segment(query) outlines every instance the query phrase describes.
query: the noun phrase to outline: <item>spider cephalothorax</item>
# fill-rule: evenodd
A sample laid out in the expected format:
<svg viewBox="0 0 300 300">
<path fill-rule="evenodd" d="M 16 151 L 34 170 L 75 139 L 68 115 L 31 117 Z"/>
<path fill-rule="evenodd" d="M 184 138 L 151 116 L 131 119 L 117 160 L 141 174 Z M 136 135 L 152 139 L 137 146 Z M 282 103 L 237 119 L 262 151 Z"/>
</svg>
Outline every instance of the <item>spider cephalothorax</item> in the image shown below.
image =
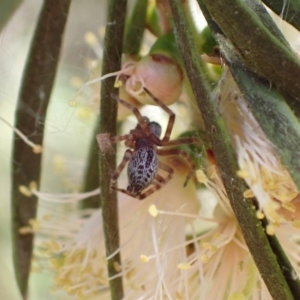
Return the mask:
<svg viewBox="0 0 300 300">
<path fill-rule="evenodd" d="M 181 138 L 176 140 L 170 141 L 170 136 L 175 119 L 175 115 L 169 108 L 156 98 L 144 87 L 145 92 L 151 96 L 154 102 L 167 112 L 170 116 L 164 137 L 160 140 L 161 130 L 161 126 L 155 122 L 151 122 L 147 117 L 143 117 L 137 108 L 114 95 L 112 97 L 133 112 L 137 118 L 138 122 L 137 126 L 128 134 L 121 136 L 110 137 L 110 134 L 106 133 L 97 135 L 97 141 L 102 152 L 107 152 L 111 143 L 125 140 L 125 144 L 128 148 L 125 153 L 122 161 L 113 174 L 111 178 L 111 188 L 141 200 L 145 198 L 163 186 L 171 179 L 174 172 L 172 168 L 158 160 L 158 155 L 164 156 L 173 155 L 178 155 L 184 158 L 190 164 L 190 170 L 183 185 L 185 186 L 195 170 L 195 166 L 193 162 L 186 153 L 182 150 L 172 148 L 164 149 L 159 149 L 156 147 L 165 146 L 176 146 L 184 144 L 199 143 L 199 139 L 195 138 Z M 128 177 L 128 186 L 126 190 L 115 187 L 116 182 L 120 174 L 128 162 L 128 167 L 127 171 Z M 164 170 L 168 174 L 164 177 L 158 174 L 159 169 Z"/>
</svg>

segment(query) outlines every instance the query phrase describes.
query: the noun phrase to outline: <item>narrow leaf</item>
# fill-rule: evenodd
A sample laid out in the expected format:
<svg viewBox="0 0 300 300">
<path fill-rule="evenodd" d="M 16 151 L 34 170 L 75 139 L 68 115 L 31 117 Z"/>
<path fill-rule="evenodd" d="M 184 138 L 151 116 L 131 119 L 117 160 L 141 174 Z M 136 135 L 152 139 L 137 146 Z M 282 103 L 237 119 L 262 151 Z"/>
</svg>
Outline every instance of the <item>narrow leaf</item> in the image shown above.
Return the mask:
<svg viewBox="0 0 300 300">
<path fill-rule="evenodd" d="M 63 34 L 69 8 L 70 0 L 45 0 L 40 15 L 29 53 L 27 63 L 24 72 L 20 91 L 15 118 L 15 127 L 20 130 L 36 144 L 41 145 L 43 141 L 43 135 L 46 113 L 58 63 Z M 28 226 L 28 221 L 36 216 L 37 206 L 37 198 L 34 196 L 28 196 L 20 192 L 20 186 L 24 186 L 28 187 L 31 182 L 39 184 L 41 169 L 41 153 L 36 153 L 15 134 L 14 138 L 12 162 L 12 214 L 13 236 L 13 253 L 15 272 L 18 286 L 24 299 L 26 299 L 31 260 L 33 245 L 33 234 L 20 234 L 20 229 L 25 226 Z"/>
</svg>

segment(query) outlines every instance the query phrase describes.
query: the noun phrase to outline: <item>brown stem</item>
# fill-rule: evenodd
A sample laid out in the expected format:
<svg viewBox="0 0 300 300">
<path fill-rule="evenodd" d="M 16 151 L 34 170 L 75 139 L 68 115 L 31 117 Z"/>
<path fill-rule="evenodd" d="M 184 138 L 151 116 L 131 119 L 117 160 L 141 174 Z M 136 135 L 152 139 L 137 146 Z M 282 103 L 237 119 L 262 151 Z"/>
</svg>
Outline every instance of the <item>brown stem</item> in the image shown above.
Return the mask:
<svg viewBox="0 0 300 300">
<path fill-rule="evenodd" d="M 107 256 L 111 254 L 119 248 L 118 210 L 116 193 L 110 191 L 110 179 L 111 175 L 116 168 L 116 146 L 113 144 L 111 152 L 104 155 L 99 151 L 100 188 L 101 190 L 101 205 L 102 209 L 106 251 Z M 123 41 L 127 0 L 109 0 L 108 16 L 105 35 L 103 63 L 102 68 L 102 75 L 120 70 L 121 66 L 122 47 Z M 111 93 L 117 94 L 117 90 L 114 86 L 114 78 L 107 78 L 102 83 L 101 92 L 100 115 L 100 124 L 99 128 L 100 133 L 104 133 L 108 132 L 114 137 L 117 133 L 117 126 L 116 122 L 117 116 L 117 102 L 111 99 Z M 122 278 L 118 277 L 108 283 L 110 283 L 111 299 L 118 300 L 123 298 Z M 120 252 L 108 260 L 108 273 L 110 277 L 114 276 L 119 273 L 118 267 L 121 263 Z"/>
</svg>

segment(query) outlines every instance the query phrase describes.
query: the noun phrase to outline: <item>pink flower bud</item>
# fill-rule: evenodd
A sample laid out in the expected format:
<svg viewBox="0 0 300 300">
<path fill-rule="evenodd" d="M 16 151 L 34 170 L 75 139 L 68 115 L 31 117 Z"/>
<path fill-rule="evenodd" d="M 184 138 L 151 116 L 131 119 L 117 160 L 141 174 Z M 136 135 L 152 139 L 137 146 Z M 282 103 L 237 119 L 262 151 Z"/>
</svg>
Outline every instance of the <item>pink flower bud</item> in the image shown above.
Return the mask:
<svg viewBox="0 0 300 300">
<path fill-rule="evenodd" d="M 143 104 L 154 104 L 151 98 L 144 92 L 143 87 L 145 87 L 167 106 L 173 103 L 179 98 L 182 89 L 183 73 L 179 65 L 168 57 L 162 54 L 152 54 L 144 57 L 138 61 L 130 61 L 124 64 L 121 71 L 117 78 L 117 82 L 121 81 L 125 86 L 127 92 L 136 99 Z"/>
</svg>

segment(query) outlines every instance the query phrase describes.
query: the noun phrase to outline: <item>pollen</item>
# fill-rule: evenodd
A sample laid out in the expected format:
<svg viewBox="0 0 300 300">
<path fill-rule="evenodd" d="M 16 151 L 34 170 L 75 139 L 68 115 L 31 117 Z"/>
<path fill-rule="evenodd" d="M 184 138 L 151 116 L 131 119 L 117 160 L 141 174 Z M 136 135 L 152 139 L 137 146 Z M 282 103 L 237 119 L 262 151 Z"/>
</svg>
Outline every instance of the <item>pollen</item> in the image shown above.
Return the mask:
<svg viewBox="0 0 300 300">
<path fill-rule="evenodd" d="M 206 184 L 208 180 L 207 177 L 203 171 L 204 170 L 197 170 L 196 174 L 197 178 L 200 183 Z"/>
<path fill-rule="evenodd" d="M 254 194 L 252 190 L 251 189 L 247 189 L 249 190 L 244 191 L 243 196 L 246 198 L 250 198 L 254 197 Z"/>
<path fill-rule="evenodd" d="M 32 191 L 36 191 L 37 189 L 37 182 L 35 181 L 31 181 L 29 185 L 29 189 Z"/>
<path fill-rule="evenodd" d="M 153 203 L 149 208 L 149 210 L 148 210 L 151 216 L 155 218 L 156 216 L 157 218 L 158 212 L 157 208 Z"/>
<path fill-rule="evenodd" d="M 32 233 L 32 228 L 29 226 L 25 226 L 20 228 L 19 229 L 19 233 L 23 235 L 32 234 L 33 232 Z"/>
<path fill-rule="evenodd" d="M 256 214 L 257 219 L 259 219 L 260 220 L 265 218 L 265 216 L 263 212 L 261 211 L 257 211 Z"/>
<path fill-rule="evenodd" d="M 245 179 L 249 177 L 249 173 L 245 170 L 238 170 L 237 172 L 237 176 L 243 179 Z"/>
<path fill-rule="evenodd" d="M 275 233 L 275 229 L 273 225 L 269 225 L 266 227 L 266 231 L 268 235 L 274 235 Z"/>
<path fill-rule="evenodd" d="M 35 219 L 30 219 L 28 222 L 31 227 L 34 233 L 35 232 L 36 232 L 40 230 L 41 226 L 41 222 Z"/>
<path fill-rule="evenodd" d="M 141 255 L 140 257 L 140 261 L 144 263 L 147 263 L 149 261 L 149 257 L 145 256 L 146 255 Z"/>
<path fill-rule="evenodd" d="M 216 252 L 218 248 L 215 246 L 207 242 L 203 242 L 202 245 L 203 248 L 212 252 Z"/>
<path fill-rule="evenodd" d="M 177 268 L 181 270 L 187 270 L 191 268 L 191 265 L 187 263 L 181 263 L 177 265 Z"/>
<path fill-rule="evenodd" d="M 120 264 L 118 263 L 120 262 L 114 262 L 113 265 L 114 269 L 118 272 L 121 272 L 122 269 Z"/>
<path fill-rule="evenodd" d="M 90 108 L 88 107 L 81 107 L 78 111 L 78 116 L 82 119 L 88 119 L 92 114 L 92 112 Z"/>
<path fill-rule="evenodd" d="M 208 263 L 209 259 L 210 258 L 206 255 L 202 255 L 201 257 L 201 261 L 204 263 Z"/>
<path fill-rule="evenodd" d="M 95 34 L 91 32 L 86 32 L 84 36 L 84 39 L 87 44 L 91 46 L 97 45 L 98 44 L 98 40 Z"/>
<path fill-rule="evenodd" d="M 20 193 L 27 197 L 31 197 L 32 195 L 32 193 L 30 189 L 24 185 L 20 185 L 19 187 L 19 191 L 22 192 Z"/>
<path fill-rule="evenodd" d="M 121 80 L 116 80 L 114 84 L 115 89 L 116 88 L 119 88 L 123 86 L 123 84 Z"/>
<path fill-rule="evenodd" d="M 32 149 L 35 154 L 37 154 L 42 153 L 43 149 L 42 146 L 37 144 L 38 145 L 34 145 Z"/>
</svg>

